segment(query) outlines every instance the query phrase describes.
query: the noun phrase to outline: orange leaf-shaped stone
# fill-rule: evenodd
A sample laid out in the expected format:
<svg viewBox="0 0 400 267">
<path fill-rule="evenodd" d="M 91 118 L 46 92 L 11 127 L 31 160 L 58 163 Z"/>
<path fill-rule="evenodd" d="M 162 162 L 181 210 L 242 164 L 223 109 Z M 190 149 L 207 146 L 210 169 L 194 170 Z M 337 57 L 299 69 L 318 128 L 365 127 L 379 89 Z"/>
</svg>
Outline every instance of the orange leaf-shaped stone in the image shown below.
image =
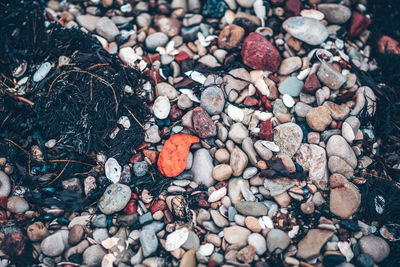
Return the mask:
<svg viewBox="0 0 400 267">
<path fill-rule="evenodd" d="M 166 177 L 173 177 L 178 175 L 184 171 L 186 166 L 186 161 L 189 151 L 191 144 L 199 142 L 199 138 L 195 136 L 184 134 L 174 134 L 166 141 L 160 154 L 157 162 L 159 171 Z"/>
</svg>

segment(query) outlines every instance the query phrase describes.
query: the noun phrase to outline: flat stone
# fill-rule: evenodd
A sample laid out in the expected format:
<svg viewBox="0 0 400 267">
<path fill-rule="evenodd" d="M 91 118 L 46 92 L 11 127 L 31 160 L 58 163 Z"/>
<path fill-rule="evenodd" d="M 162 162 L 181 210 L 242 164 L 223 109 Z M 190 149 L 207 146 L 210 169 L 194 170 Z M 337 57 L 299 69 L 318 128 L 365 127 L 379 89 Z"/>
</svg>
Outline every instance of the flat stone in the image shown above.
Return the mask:
<svg viewBox="0 0 400 267">
<path fill-rule="evenodd" d="M 239 176 L 242 174 L 248 163 L 248 158 L 246 154 L 238 147 L 236 146 L 233 150 L 230 157 L 230 165 L 233 171 L 233 175 L 235 176 Z"/>
<path fill-rule="evenodd" d="M 163 47 L 168 41 L 168 37 L 165 33 L 161 32 L 157 32 L 152 34 L 151 34 L 146 38 L 145 43 L 146 47 L 151 49 L 155 49 L 158 47 Z"/>
<path fill-rule="evenodd" d="M 200 106 L 206 110 L 211 116 L 213 115 L 220 114 L 223 110 L 225 103 L 225 99 L 224 95 L 222 91 L 219 87 L 213 86 L 214 87 L 209 87 L 202 92 L 200 102 Z"/>
<path fill-rule="evenodd" d="M 354 152 L 350 146 L 347 142 L 342 136 L 338 135 L 334 135 L 329 138 L 329 139 L 327 143 L 326 150 L 328 157 L 335 156 L 336 156 L 344 160 L 354 169 L 356 168 L 357 164 L 357 159 Z"/>
<path fill-rule="evenodd" d="M 338 90 L 346 81 L 347 80 L 345 76 L 338 72 L 332 67 L 327 63 L 324 61 L 322 61 L 317 73 L 317 75 L 320 81 L 328 87 L 333 90 Z"/>
<path fill-rule="evenodd" d="M 251 234 L 250 230 L 247 229 L 243 227 L 237 226 L 230 226 L 232 227 L 227 227 L 223 229 L 225 239 L 228 243 L 233 244 L 243 245 L 247 244 L 247 240 L 249 235 Z"/>
<path fill-rule="evenodd" d="M 194 129 L 201 139 L 202 138 L 207 138 L 212 137 L 216 135 L 216 127 L 215 123 L 211 120 L 211 118 L 205 110 L 201 107 L 196 107 L 193 111 L 192 117 Z"/>
<path fill-rule="evenodd" d="M 235 205 L 236 210 L 240 213 L 247 216 L 256 216 L 254 217 L 264 216 L 268 214 L 268 208 L 262 203 L 258 202 L 244 201 L 240 201 L 242 202 L 237 202 Z"/>
<path fill-rule="evenodd" d="M 307 123 L 310 127 L 313 130 L 321 132 L 325 130 L 331 123 L 332 122 L 331 113 L 328 108 L 327 108 L 323 106 L 318 106 L 320 107 L 312 108 L 307 112 L 306 119 Z"/>
<path fill-rule="evenodd" d="M 324 4 L 319 4 L 318 6 L 318 10 L 322 12 L 325 16 L 325 17 L 330 23 L 337 24 L 341 24 L 345 23 L 350 19 L 351 15 L 351 9 L 346 6 L 338 4 L 330 3 L 326 3 Z"/>
<path fill-rule="evenodd" d="M 177 98 L 178 96 L 178 92 L 173 86 L 168 83 L 164 82 L 160 82 L 162 83 L 158 83 L 156 87 L 157 96 L 166 96 L 168 99 L 173 100 Z"/>
<path fill-rule="evenodd" d="M 248 137 L 249 134 L 247 129 L 243 124 L 239 122 L 232 125 L 229 131 L 228 136 L 228 137 L 236 143 L 239 144 L 241 144 L 246 137 Z"/>
<path fill-rule="evenodd" d="M 296 56 L 297 57 L 290 57 L 283 60 L 282 61 L 279 68 L 279 74 L 284 75 L 288 75 L 297 70 L 301 68 L 302 64 L 302 62 L 301 58 Z"/>
<path fill-rule="evenodd" d="M 278 125 L 278 126 L 274 128 L 274 141 L 279 147 L 281 152 L 286 154 L 290 156 L 291 157 L 295 155 L 301 144 L 303 137 L 303 133 L 301 129 L 297 124 L 293 123 L 286 123 L 284 124 Z"/>
<path fill-rule="evenodd" d="M 288 247 L 290 243 L 290 239 L 287 233 L 281 230 L 277 229 L 271 229 L 268 233 L 266 238 L 267 242 L 267 247 L 269 252 L 277 254 L 281 253 Z"/>
<path fill-rule="evenodd" d="M 106 254 L 106 252 L 104 248 L 100 245 L 93 245 L 89 247 L 83 252 L 83 264 L 84 264 L 88 266 L 100 266 L 103 258 Z"/>
<path fill-rule="evenodd" d="M 207 149 L 202 148 L 198 150 L 194 153 L 193 162 L 191 170 L 194 176 L 194 181 L 199 184 L 203 184 L 207 186 L 211 186 L 215 181 L 212 174 L 214 166 L 212 160 L 213 162 L 213 160 Z"/>
<path fill-rule="evenodd" d="M 287 94 L 293 97 L 298 97 L 303 87 L 304 83 L 304 82 L 300 80 L 295 77 L 288 77 L 279 85 L 278 89 L 281 94 Z"/>
<path fill-rule="evenodd" d="M 68 241 L 69 230 L 60 230 L 49 236 L 44 239 L 41 243 L 40 247 L 43 254 L 49 256 L 53 257 L 61 255 L 69 246 Z"/>
<path fill-rule="evenodd" d="M 79 25 L 85 28 L 91 32 L 93 32 L 95 31 L 97 22 L 100 20 L 100 17 L 95 16 L 87 14 L 83 15 L 80 15 L 76 17 L 76 21 L 77 21 Z"/>
<path fill-rule="evenodd" d="M 241 27 L 237 25 L 233 24 L 228 24 L 230 25 L 225 26 L 221 31 L 218 38 L 218 45 L 220 48 L 229 50 L 238 47 L 238 46 L 242 40 L 245 34 L 245 30 Z"/>
<path fill-rule="evenodd" d="M 287 19 L 283 22 L 282 26 L 284 30 L 294 37 L 310 45 L 319 45 L 325 41 L 328 37 L 328 32 L 325 26 L 319 21 L 317 19 L 304 17 L 292 17 Z"/>
<path fill-rule="evenodd" d="M 339 157 L 335 156 L 330 156 L 328 162 L 328 168 L 331 173 L 337 173 L 341 174 L 347 178 L 349 179 L 349 178 L 353 177 L 354 173 L 354 169 L 344 160 Z"/>
<path fill-rule="evenodd" d="M 212 218 L 214 223 L 219 227 L 225 227 L 229 225 L 229 224 L 228 220 L 223 217 L 219 211 L 215 210 L 210 210 L 211 218 Z"/>
<path fill-rule="evenodd" d="M 107 187 L 102 197 L 100 198 L 98 206 L 101 212 L 107 215 L 117 212 L 125 208 L 130 199 L 131 195 L 131 190 L 129 186 L 122 184 L 116 183 Z"/>
<path fill-rule="evenodd" d="M 280 178 L 268 179 L 264 179 L 264 187 L 270 191 L 270 195 L 274 197 L 275 196 L 279 195 L 285 192 L 289 189 L 295 186 L 296 182 L 295 180 L 287 178 L 282 177 Z"/>
<path fill-rule="evenodd" d="M 253 246 L 257 249 L 256 250 L 257 255 L 262 255 L 266 252 L 267 248 L 266 240 L 261 234 L 255 233 L 253 233 L 248 236 L 248 244 Z"/>
<path fill-rule="evenodd" d="M 325 243 L 329 240 L 334 233 L 333 231 L 317 229 L 312 229 L 308 231 L 306 236 L 298 243 L 298 250 L 296 254 L 296 257 L 301 258 L 306 260 L 311 259 L 317 257 L 320 253 L 321 248 L 323 247 Z"/>
<path fill-rule="evenodd" d="M 370 235 L 362 237 L 359 241 L 359 244 L 361 252 L 371 256 L 375 263 L 379 263 L 383 261 L 389 256 L 390 252 L 390 248 L 388 244 L 383 238 L 377 236 L 371 235 Z"/>
<path fill-rule="evenodd" d="M 117 36 L 119 34 L 119 30 L 112 20 L 107 17 L 103 17 L 99 19 L 96 24 L 96 32 L 101 36 L 108 40 L 110 42 L 114 41 L 116 35 Z"/>
<path fill-rule="evenodd" d="M 343 180 L 342 184 L 330 190 L 330 199 L 329 203 L 330 211 L 337 216 L 345 219 L 351 217 L 358 209 L 361 203 L 361 195 L 357 187 L 353 184 L 347 181 L 345 177 L 339 174 L 333 174 L 330 178 L 331 188 L 333 183 L 333 177 L 337 176 L 341 176 Z"/>
</svg>

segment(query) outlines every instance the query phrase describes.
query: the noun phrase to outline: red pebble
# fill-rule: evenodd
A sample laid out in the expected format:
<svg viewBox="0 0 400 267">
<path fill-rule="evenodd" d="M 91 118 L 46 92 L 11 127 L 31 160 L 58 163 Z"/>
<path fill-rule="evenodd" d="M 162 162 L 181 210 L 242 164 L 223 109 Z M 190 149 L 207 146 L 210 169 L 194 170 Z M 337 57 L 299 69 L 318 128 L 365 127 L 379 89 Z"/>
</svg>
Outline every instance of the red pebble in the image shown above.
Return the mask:
<svg viewBox="0 0 400 267">
<path fill-rule="evenodd" d="M 317 89 L 322 87 L 319 80 L 316 74 L 314 72 L 313 74 L 309 75 L 306 80 L 303 88 L 302 91 L 309 94 L 314 94 Z"/>
<path fill-rule="evenodd" d="M 211 259 L 208 261 L 208 262 L 207 266 L 210 267 L 217 267 L 218 266 L 217 262 Z"/>
<path fill-rule="evenodd" d="M 177 120 L 181 119 L 181 118 L 183 114 L 182 110 L 178 108 L 177 104 L 173 104 L 171 108 L 170 115 L 169 115 L 171 120 L 173 121 L 177 121 Z"/>
<path fill-rule="evenodd" d="M 173 221 L 173 217 L 171 212 L 167 209 L 163 211 L 164 215 L 164 223 L 167 224 L 172 223 Z"/>
<path fill-rule="evenodd" d="M 204 192 L 202 192 L 195 195 L 195 201 L 198 206 L 202 208 L 206 208 L 206 209 L 210 207 L 210 203 L 207 201 L 208 197 Z"/>
<path fill-rule="evenodd" d="M 352 16 L 350 23 L 349 29 L 349 33 L 351 37 L 356 37 L 361 34 L 364 30 L 366 30 L 371 23 L 371 20 L 368 18 L 357 12 L 353 11 Z"/>
<path fill-rule="evenodd" d="M 247 96 L 243 102 L 244 105 L 249 106 L 254 106 L 258 104 L 258 100 L 255 98 L 248 96 Z"/>
<path fill-rule="evenodd" d="M 139 151 L 148 147 L 149 147 L 149 144 L 145 142 L 143 142 L 135 149 Z"/>
<path fill-rule="evenodd" d="M 7 209 L 7 205 L 8 199 L 7 197 L 0 197 L 0 208 Z"/>
<path fill-rule="evenodd" d="M 261 70 L 268 70 L 273 72 L 277 71 L 279 66 L 281 62 L 281 57 L 278 51 L 272 43 L 268 41 L 265 37 L 258 33 L 252 32 L 245 39 L 242 46 L 241 54 L 243 59 L 243 63 L 248 66 L 254 69 Z"/>
<path fill-rule="evenodd" d="M 154 202 L 150 209 L 151 212 L 154 213 L 161 210 L 162 211 L 166 209 L 166 204 L 164 200 L 158 200 Z"/>
<path fill-rule="evenodd" d="M 272 105 L 268 99 L 267 102 L 265 103 L 265 107 L 270 113 L 272 110 Z"/>
<path fill-rule="evenodd" d="M 153 63 L 154 62 L 161 59 L 160 55 L 161 54 L 157 53 L 153 55 L 152 55 L 151 59 Z"/>
<path fill-rule="evenodd" d="M 338 129 L 341 129 L 342 125 L 343 122 L 341 121 L 340 120 L 337 126 Z"/>
<path fill-rule="evenodd" d="M 299 1 L 301 0 L 287 0 L 284 7 L 285 11 L 285 15 L 287 18 L 290 17 L 296 16 L 300 15 L 300 11 L 302 10 L 302 3 Z"/>
<path fill-rule="evenodd" d="M 273 129 L 271 121 L 267 120 L 269 121 L 265 121 L 260 124 L 260 130 L 259 137 L 264 140 L 273 141 L 274 134 L 273 133 Z"/>
<path fill-rule="evenodd" d="M 188 54 L 184 51 L 180 51 L 175 57 L 175 59 L 179 64 L 184 61 L 188 59 L 190 59 L 190 55 Z"/>
<path fill-rule="evenodd" d="M 129 162 L 133 164 L 133 163 L 142 161 L 142 155 L 138 153 L 138 154 L 133 155 L 130 159 Z"/>
<path fill-rule="evenodd" d="M 399 42 L 390 37 L 386 35 L 384 35 L 378 40 L 377 45 L 378 43 L 378 51 L 381 53 L 400 55 L 400 49 Z"/>
<path fill-rule="evenodd" d="M 143 152 L 144 155 L 153 163 L 155 163 L 158 155 L 158 152 L 153 150 L 144 149 Z"/>
</svg>

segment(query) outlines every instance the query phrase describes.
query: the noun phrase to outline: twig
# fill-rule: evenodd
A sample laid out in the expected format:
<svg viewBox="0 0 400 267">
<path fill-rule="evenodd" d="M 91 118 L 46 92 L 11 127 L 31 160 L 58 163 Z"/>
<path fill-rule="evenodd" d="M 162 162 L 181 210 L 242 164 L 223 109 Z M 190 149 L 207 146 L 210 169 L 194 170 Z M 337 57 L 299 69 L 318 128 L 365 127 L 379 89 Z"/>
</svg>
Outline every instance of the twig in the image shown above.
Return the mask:
<svg viewBox="0 0 400 267">
<path fill-rule="evenodd" d="M 13 141 L 7 138 L 4 138 L 5 141 L 9 142 L 14 145 L 25 153 L 28 157 L 28 172 L 29 176 L 33 176 L 33 175 L 30 170 L 31 156 L 28 152 L 16 143 Z"/>
<path fill-rule="evenodd" d="M 45 185 L 48 186 L 52 184 L 61 177 L 61 176 L 64 172 L 68 166 L 70 164 L 71 160 L 67 160 L 69 161 L 67 162 L 62 170 L 58 176 L 47 184 Z"/>
<path fill-rule="evenodd" d="M 96 165 L 91 164 L 75 160 L 49 160 L 48 162 L 52 163 L 57 162 L 67 162 L 78 163 L 89 166 L 94 167 L 96 167 Z"/>
<path fill-rule="evenodd" d="M 118 101 L 116 93 L 114 89 L 111 84 L 104 79 L 96 75 L 84 70 L 70 70 L 60 74 L 54 79 L 49 88 L 49 90 L 47 94 L 48 97 L 54 84 L 60 77 L 70 73 L 75 72 L 81 73 L 89 75 L 98 79 L 111 88 L 111 89 L 113 93 L 116 106 L 115 108 L 115 112 L 117 115 L 118 111 Z"/>
<path fill-rule="evenodd" d="M 35 103 L 21 96 L 15 96 L 18 100 L 22 101 L 28 104 L 32 107 L 36 104 Z"/>
<path fill-rule="evenodd" d="M 126 105 L 123 105 L 134 119 L 141 127 L 144 131 L 144 126 L 140 123 L 134 115 L 128 108 Z"/>
</svg>

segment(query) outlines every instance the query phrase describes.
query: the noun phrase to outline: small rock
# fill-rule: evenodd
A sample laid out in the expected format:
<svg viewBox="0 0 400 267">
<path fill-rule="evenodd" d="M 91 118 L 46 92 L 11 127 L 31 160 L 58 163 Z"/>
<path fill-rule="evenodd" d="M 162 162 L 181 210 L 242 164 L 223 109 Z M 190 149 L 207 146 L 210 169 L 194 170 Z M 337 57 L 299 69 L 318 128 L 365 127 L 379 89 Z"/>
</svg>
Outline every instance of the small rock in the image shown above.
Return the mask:
<svg viewBox="0 0 400 267">
<path fill-rule="evenodd" d="M 336 174 L 331 175 L 330 180 L 331 187 L 335 186 L 335 188 L 331 188 L 330 195 L 330 199 L 329 203 L 330 211 L 337 216 L 346 219 L 353 215 L 358 209 L 360 205 L 361 201 L 361 195 L 355 185 L 347 181 L 345 177 L 340 174 L 334 173 Z M 340 179 L 336 187 L 333 180 L 337 180 Z"/>
<path fill-rule="evenodd" d="M 357 165 L 357 159 L 354 152 L 350 146 L 347 142 L 342 136 L 338 135 L 332 135 L 334 136 L 330 137 L 327 143 L 326 150 L 328 157 L 335 156 L 336 156 L 342 159 L 348 163 L 353 169 L 355 169 Z"/>
<path fill-rule="evenodd" d="M 337 173 L 341 174 L 347 178 L 349 179 L 349 178 L 353 177 L 354 173 L 354 170 L 347 162 L 340 158 L 336 156 L 330 156 L 328 162 L 328 167 L 330 172 L 333 173 Z"/>
<path fill-rule="evenodd" d="M 256 218 L 252 216 L 247 216 L 245 219 L 245 223 L 246 227 L 252 231 L 253 232 L 257 233 L 261 231 L 262 229 L 259 223 L 259 220 Z"/>
<path fill-rule="evenodd" d="M 318 10 L 322 12 L 324 14 L 326 19 L 331 23 L 336 24 L 341 24 L 345 23 L 349 20 L 351 16 L 351 9 L 343 5 L 330 3 L 325 3 L 327 4 L 319 4 L 318 6 Z"/>
<path fill-rule="evenodd" d="M 143 256 L 146 257 L 150 256 L 151 255 L 157 251 L 158 245 L 158 240 L 156 234 L 155 236 L 155 232 L 149 229 L 145 229 L 140 232 L 140 242 L 142 246 Z"/>
<path fill-rule="evenodd" d="M 158 96 L 155 101 L 152 108 L 153 110 L 154 115 L 159 119 L 166 119 L 170 113 L 171 107 L 169 100 L 166 96 Z"/>
<path fill-rule="evenodd" d="M 303 133 L 301 129 L 297 124 L 293 123 L 286 123 L 278 126 L 274 128 L 274 141 L 279 147 L 281 152 L 286 154 L 290 156 L 291 158 L 296 153 L 300 146 L 303 138 Z"/>
<path fill-rule="evenodd" d="M 165 33 L 167 36 L 172 37 L 178 35 L 180 31 L 181 26 L 181 22 L 177 19 L 172 17 L 165 17 L 158 19 L 156 22 L 156 24 L 162 33 Z M 160 45 L 158 46 L 163 46 L 161 45 Z"/>
<path fill-rule="evenodd" d="M 105 166 L 105 172 L 106 176 L 111 182 L 115 183 L 119 182 L 121 176 L 122 170 L 122 168 L 119 164 L 117 160 L 113 158 L 110 158 L 106 161 Z"/>
<path fill-rule="evenodd" d="M 68 237 L 69 231 L 65 230 L 61 230 L 45 238 L 41 243 L 41 250 L 43 254 L 53 257 L 61 255 L 69 246 L 68 243 Z"/>
<path fill-rule="evenodd" d="M 185 110 L 191 108 L 193 105 L 193 103 L 191 99 L 185 94 L 181 94 L 178 99 L 178 100 L 177 104 L 180 109 Z"/>
<path fill-rule="evenodd" d="M 8 197 L 11 191 L 11 187 L 10 180 L 7 174 L 2 171 L 0 171 L 0 197 Z"/>
<path fill-rule="evenodd" d="M 193 162 L 191 170 L 194 176 L 194 181 L 199 184 L 203 184 L 209 187 L 209 186 L 213 185 L 215 181 L 213 178 L 213 169 L 214 167 L 212 162 L 212 158 L 209 153 L 207 149 L 202 148 L 198 150 L 194 153 Z"/>
<path fill-rule="evenodd" d="M 267 237 L 267 245 L 268 251 L 272 253 L 279 254 L 283 252 L 288 246 L 290 243 L 290 239 L 288 235 L 284 231 L 277 229 L 272 229 L 268 232 Z"/>
<path fill-rule="evenodd" d="M 255 233 L 253 233 L 248 236 L 248 244 L 253 246 L 254 247 L 255 247 L 257 255 L 262 255 L 266 252 L 267 248 L 267 245 L 266 240 L 261 234 Z"/>
<path fill-rule="evenodd" d="M 216 135 L 216 126 L 214 122 L 211 119 L 207 112 L 201 107 L 196 107 L 198 108 L 193 109 L 193 113 L 192 117 L 193 123 L 194 128 L 199 137 L 204 138 L 212 137 Z"/>
<path fill-rule="evenodd" d="M 77 21 L 79 25 L 85 28 L 91 32 L 95 32 L 97 23 L 100 19 L 100 17 L 95 16 L 87 14 L 84 15 L 80 15 L 76 17 L 76 21 Z"/>
<path fill-rule="evenodd" d="M 254 147 L 258 155 L 264 160 L 269 160 L 271 159 L 273 155 L 271 150 L 265 146 L 262 140 L 259 140 L 254 143 Z"/>
<path fill-rule="evenodd" d="M 103 258 L 106 254 L 106 252 L 101 245 L 92 245 L 85 250 L 83 254 L 83 262 L 85 265 L 92 266 L 100 266 Z"/>
<path fill-rule="evenodd" d="M 279 70 L 279 74 L 284 75 L 288 75 L 297 70 L 301 68 L 302 64 L 302 62 L 301 58 L 296 56 L 297 57 L 290 57 L 283 60 L 280 65 Z"/>
<path fill-rule="evenodd" d="M 61 184 L 63 188 L 64 189 L 68 191 L 81 194 L 83 190 L 82 191 L 82 186 L 80 180 L 77 178 L 69 178 L 71 179 L 63 180 Z"/>
<path fill-rule="evenodd" d="M 188 229 L 185 227 L 178 229 L 173 232 L 167 236 L 166 242 L 165 245 L 165 249 L 168 251 L 172 251 L 177 249 L 181 247 L 186 241 L 188 239 L 189 233 Z"/>
<path fill-rule="evenodd" d="M 196 251 L 199 249 L 200 245 L 200 240 L 198 236 L 192 231 L 189 231 L 189 234 L 187 239 L 183 245 L 182 246 L 183 249 L 188 250 L 192 250 Z"/>
<path fill-rule="evenodd" d="M 126 185 L 117 183 L 111 185 L 107 187 L 103 195 L 100 199 L 98 205 L 101 212 L 107 215 L 117 212 L 125 208 L 125 207 L 129 201 L 131 196 L 131 189 Z"/>
<path fill-rule="evenodd" d="M 196 267 L 196 259 L 195 252 L 194 250 L 190 250 L 186 252 L 185 253 L 183 256 L 179 265 L 179 267 Z"/>
<path fill-rule="evenodd" d="M 38 221 L 28 226 L 26 232 L 27 230 L 27 234 L 30 240 L 34 242 L 41 241 L 49 235 L 48 229 L 46 227 L 42 222 Z"/>
<path fill-rule="evenodd" d="M 145 160 L 140 162 L 135 162 L 133 165 L 133 171 L 135 175 L 135 176 L 140 177 L 144 176 L 147 173 L 148 169 L 148 165 Z"/>
<path fill-rule="evenodd" d="M 338 72 L 332 67 L 327 63 L 323 61 L 322 60 L 320 68 L 318 70 L 317 75 L 320 81 L 328 87 L 333 90 L 338 90 L 346 81 L 347 80 L 345 76 Z"/>
<path fill-rule="evenodd" d="M 49 62 L 44 62 L 34 74 L 33 76 L 33 80 L 34 82 L 38 82 L 44 79 L 50 71 L 52 67 L 51 63 Z"/>
<path fill-rule="evenodd" d="M 84 227 L 78 223 L 71 228 L 69 233 L 68 240 L 69 244 L 74 245 L 80 242 L 84 234 Z"/>
<path fill-rule="evenodd" d="M 96 32 L 101 36 L 108 40 L 110 42 L 114 41 L 116 35 L 117 36 L 119 34 L 119 30 L 112 20 L 107 17 L 103 17 L 99 19 L 96 24 Z"/>
<path fill-rule="evenodd" d="M 230 24 L 226 26 L 221 30 L 221 31 L 218 38 L 218 45 L 221 49 L 225 49 L 229 50 L 238 47 L 238 46 L 242 40 L 245 34 L 245 30 L 241 27 L 234 24 Z"/>
<path fill-rule="evenodd" d="M 145 43 L 146 47 L 150 49 L 155 49 L 158 47 L 163 47 L 168 41 L 168 37 L 165 33 L 161 32 L 157 32 L 152 34 L 151 34 L 146 38 Z"/>
<path fill-rule="evenodd" d="M 168 83 L 164 82 L 160 83 L 158 83 L 156 87 L 157 96 L 165 96 L 170 100 L 175 100 L 178 96 L 178 91 L 172 86 Z"/>
<path fill-rule="evenodd" d="M 209 87 L 202 92 L 200 102 L 200 106 L 206 110 L 211 116 L 213 115 L 220 114 L 223 110 L 225 104 L 225 100 L 224 95 L 221 89 L 215 86 L 211 87 Z"/>
<path fill-rule="evenodd" d="M 226 164 L 221 164 L 216 166 L 215 166 L 212 173 L 213 178 L 218 181 L 224 181 L 230 178 L 232 174 L 233 171 L 230 165 Z"/>
<path fill-rule="evenodd" d="M 279 85 L 278 89 L 281 94 L 287 94 L 293 97 L 298 97 L 303 87 L 304 83 L 304 82 L 300 80 L 295 77 L 288 77 Z"/>
<path fill-rule="evenodd" d="M 332 118 L 331 117 L 330 112 L 327 108 L 323 106 L 318 106 L 320 107 L 313 108 L 308 111 L 306 117 L 307 122 L 311 129 L 321 132 L 325 130 L 330 124 L 332 122 Z"/>
<path fill-rule="evenodd" d="M 223 217 L 219 211 L 214 210 L 210 210 L 211 217 L 214 223 L 219 227 L 225 227 L 229 225 L 229 222 Z"/>
<path fill-rule="evenodd" d="M 9 198 L 8 199 L 7 206 L 7 210 L 13 213 L 20 214 L 25 213 L 29 208 L 29 203 L 23 198 L 17 196 L 13 196 Z"/>
<path fill-rule="evenodd" d="M 292 17 L 285 20 L 282 25 L 283 29 L 291 35 L 296 38 L 310 45 L 319 45 L 325 41 L 328 36 L 328 32 L 325 26 L 319 21 L 317 19 L 304 17 Z"/>
<path fill-rule="evenodd" d="M 146 130 L 145 135 L 144 141 L 146 142 L 153 143 L 157 143 L 161 141 L 161 138 L 159 134 L 159 127 L 157 125 L 153 125 L 148 129 Z"/>
<path fill-rule="evenodd" d="M 254 246 L 250 245 L 241 249 L 237 254 L 237 256 L 236 256 L 239 261 L 246 263 L 250 263 L 253 261 L 254 257 L 256 254 L 256 249 Z"/>
<path fill-rule="evenodd" d="M 330 239 L 333 234 L 333 231 L 317 229 L 312 229 L 308 231 L 306 236 L 298 243 L 298 250 L 296 256 L 303 259 L 311 259 L 317 257 L 320 253 L 321 248 L 323 247 L 326 242 Z"/>
<path fill-rule="evenodd" d="M 248 163 L 248 158 L 246 154 L 238 147 L 236 146 L 233 150 L 230 157 L 230 165 L 232 169 L 234 177 L 235 176 L 239 176 L 242 174 Z"/>
<path fill-rule="evenodd" d="M 331 113 L 332 118 L 335 120 L 343 120 L 347 118 L 350 112 L 350 108 L 346 106 L 346 104 L 339 105 L 330 101 L 326 101 L 323 105 L 324 107 L 328 108 Z"/>
<path fill-rule="evenodd" d="M 224 231 L 224 237 L 227 242 L 231 244 L 234 244 L 243 245 L 247 243 L 248 236 L 252 233 L 249 230 L 243 227 L 237 226 L 230 226 L 232 227 L 228 227 L 224 228 L 223 233 Z"/>
<path fill-rule="evenodd" d="M 249 134 L 247 129 L 243 124 L 239 122 L 232 125 L 229 131 L 228 135 L 230 139 L 231 139 L 238 144 L 241 144 L 246 137 L 248 137 Z"/>
<path fill-rule="evenodd" d="M 259 202 L 242 201 L 235 204 L 235 206 L 236 210 L 240 213 L 247 216 L 257 216 L 255 217 L 263 216 L 268 214 L 268 209 L 264 204 Z"/>
<path fill-rule="evenodd" d="M 373 259 L 375 263 L 379 263 L 383 261 L 389 256 L 390 252 L 390 248 L 388 244 L 383 238 L 377 236 L 371 235 L 370 235 L 362 237 L 359 241 L 359 245 L 362 253 L 364 253 L 368 255 Z"/>
</svg>

